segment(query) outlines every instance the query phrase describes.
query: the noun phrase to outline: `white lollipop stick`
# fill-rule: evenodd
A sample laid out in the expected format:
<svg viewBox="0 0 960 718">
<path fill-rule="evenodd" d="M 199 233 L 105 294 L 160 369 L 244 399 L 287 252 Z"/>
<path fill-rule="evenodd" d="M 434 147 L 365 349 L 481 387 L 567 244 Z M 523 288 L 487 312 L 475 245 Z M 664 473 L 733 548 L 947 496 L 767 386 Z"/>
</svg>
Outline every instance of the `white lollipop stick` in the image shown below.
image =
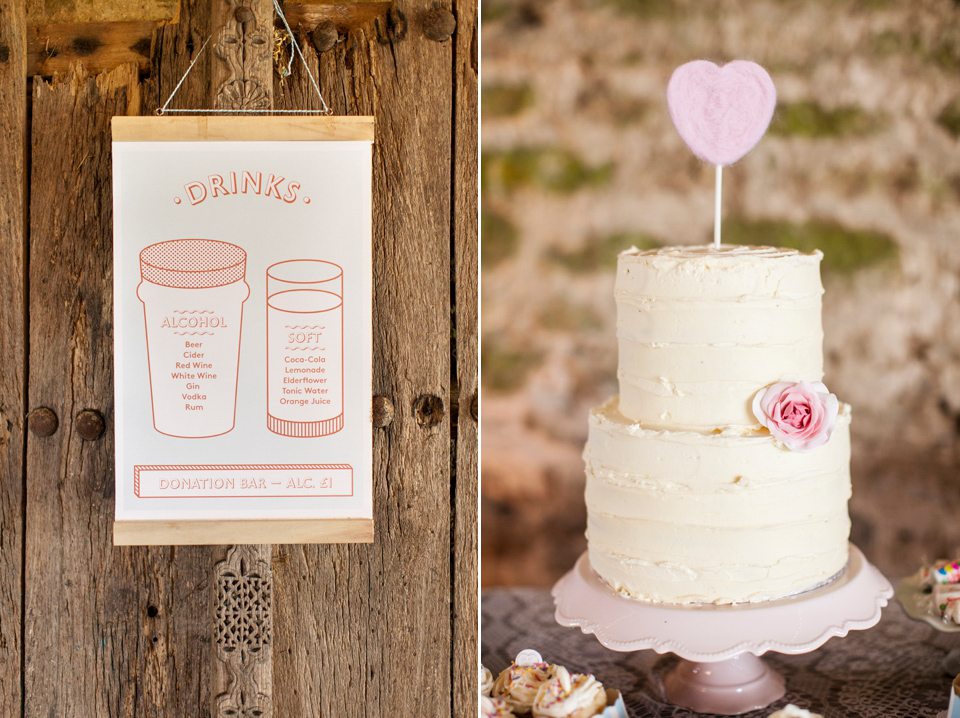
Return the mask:
<svg viewBox="0 0 960 718">
<path fill-rule="evenodd" d="M 722 165 L 716 164 L 716 170 L 715 193 L 715 216 L 714 239 L 714 249 L 719 250 L 721 246 L 721 207 L 722 173 Z"/>
</svg>

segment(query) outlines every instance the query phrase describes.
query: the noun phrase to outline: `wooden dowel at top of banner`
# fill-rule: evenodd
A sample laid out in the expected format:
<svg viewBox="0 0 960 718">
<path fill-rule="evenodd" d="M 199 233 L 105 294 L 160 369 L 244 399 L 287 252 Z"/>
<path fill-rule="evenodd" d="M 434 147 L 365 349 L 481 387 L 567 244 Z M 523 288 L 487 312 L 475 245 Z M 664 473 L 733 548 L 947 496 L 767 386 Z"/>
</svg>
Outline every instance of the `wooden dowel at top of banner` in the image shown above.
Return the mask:
<svg viewBox="0 0 960 718">
<path fill-rule="evenodd" d="M 372 141 L 374 137 L 374 117 L 368 116 L 289 116 L 175 116 L 153 117 L 114 117 L 112 123 L 112 137 L 114 142 L 168 141 Z"/>
</svg>

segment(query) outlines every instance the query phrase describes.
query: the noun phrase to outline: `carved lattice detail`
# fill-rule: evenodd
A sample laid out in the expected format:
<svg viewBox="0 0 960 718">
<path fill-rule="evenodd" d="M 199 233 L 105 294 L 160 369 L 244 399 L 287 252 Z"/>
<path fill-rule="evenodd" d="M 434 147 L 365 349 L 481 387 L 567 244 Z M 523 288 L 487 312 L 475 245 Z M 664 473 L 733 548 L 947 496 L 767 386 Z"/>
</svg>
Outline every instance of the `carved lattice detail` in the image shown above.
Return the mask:
<svg viewBox="0 0 960 718">
<path fill-rule="evenodd" d="M 248 546 L 232 546 L 225 560 L 216 567 L 215 606 L 215 640 L 217 657 L 225 671 L 228 682 L 227 691 L 217 696 L 217 715 L 226 718 L 272 718 L 271 692 L 272 688 L 271 662 L 272 630 L 272 572 L 270 562 L 270 546 Z"/>
</svg>

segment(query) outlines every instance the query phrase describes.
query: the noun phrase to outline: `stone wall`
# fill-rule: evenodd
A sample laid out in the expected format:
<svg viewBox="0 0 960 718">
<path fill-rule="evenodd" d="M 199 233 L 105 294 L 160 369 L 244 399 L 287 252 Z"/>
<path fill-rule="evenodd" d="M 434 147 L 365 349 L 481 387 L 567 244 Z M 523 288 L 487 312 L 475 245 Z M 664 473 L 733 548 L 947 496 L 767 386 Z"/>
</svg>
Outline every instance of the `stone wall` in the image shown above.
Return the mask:
<svg viewBox="0 0 960 718">
<path fill-rule="evenodd" d="M 960 542 L 960 72 L 960 3 L 944 0 L 771 0 L 739 3 L 726 0 L 484 0 L 482 10 L 482 583 L 550 585 L 584 548 L 583 468 L 580 457 L 589 409 L 617 391 L 613 271 L 616 253 L 625 247 L 706 243 L 712 237 L 713 169 L 694 158 L 670 124 L 663 93 L 673 68 L 691 59 L 751 59 L 767 67 L 778 89 L 778 108 L 767 136 L 746 158 L 724 172 L 724 241 L 823 249 L 826 384 L 854 407 L 853 540 L 891 578 L 907 574 L 923 559 L 956 555 Z"/>
</svg>

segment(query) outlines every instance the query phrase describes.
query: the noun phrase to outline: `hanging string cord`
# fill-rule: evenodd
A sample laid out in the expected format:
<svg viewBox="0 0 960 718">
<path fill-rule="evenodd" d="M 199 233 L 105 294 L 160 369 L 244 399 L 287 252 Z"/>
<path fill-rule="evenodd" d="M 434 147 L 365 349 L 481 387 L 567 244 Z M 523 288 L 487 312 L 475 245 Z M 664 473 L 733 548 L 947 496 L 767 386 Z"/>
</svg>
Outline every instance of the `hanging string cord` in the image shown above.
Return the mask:
<svg viewBox="0 0 960 718">
<path fill-rule="evenodd" d="M 324 98 L 295 37 L 277 0 L 273 0 L 274 9 L 282 22 L 291 42 L 291 51 L 287 66 L 287 75 L 291 74 L 294 52 L 300 57 L 312 85 L 323 108 L 319 110 L 285 109 L 240 110 L 226 109 L 169 109 L 169 104 L 181 87 L 199 59 L 212 36 L 208 36 L 176 86 L 162 107 L 157 110 L 158 116 L 167 113 L 189 113 L 248 114 L 321 114 L 328 115 L 332 113 Z"/>
<path fill-rule="evenodd" d="M 294 50 L 300 58 L 306 71 L 311 83 L 319 98 L 322 106 L 321 112 L 324 114 L 331 114 L 331 111 L 324 99 L 317 83 L 313 75 L 296 39 L 280 6 L 278 0 L 273 0 L 273 5 L 275 10 L 290 38 L 292 48 L 287 68 L 288 74 L 290 74 L 292 67 Z"/>
<path fill-rule="evenodd" d="M 174 96 L 179 90 L 196 63 L 199 59 L 203 51 L 209 42 L 212 36 L 213 35 L 207 37 L 207 38 L 188 67 L 186 71 L 174 89 L 171 93 L 163 107 L 157 110 L 157 115 L 162 115 L 168 111 L 168 107 Z M 175 112 L 180 110 L 171 110 Z"/>
</svg>

